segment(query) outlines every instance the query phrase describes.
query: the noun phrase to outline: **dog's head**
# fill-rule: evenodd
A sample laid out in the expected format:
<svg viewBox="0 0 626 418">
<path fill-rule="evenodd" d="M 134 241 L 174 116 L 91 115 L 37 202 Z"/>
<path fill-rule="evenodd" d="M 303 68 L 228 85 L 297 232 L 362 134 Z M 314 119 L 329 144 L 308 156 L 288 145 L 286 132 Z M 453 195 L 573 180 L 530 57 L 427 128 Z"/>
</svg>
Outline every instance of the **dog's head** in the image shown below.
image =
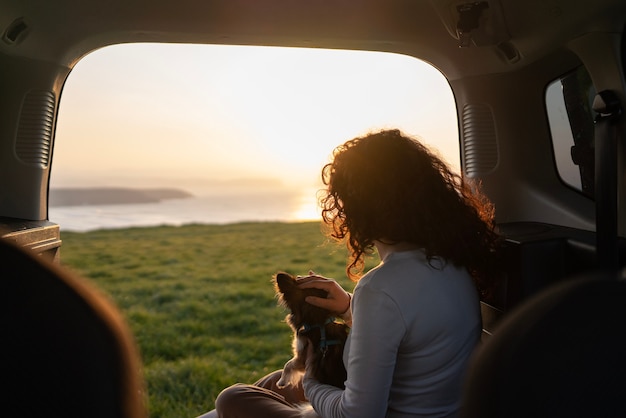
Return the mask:
<svg viewBox="0 0 626 418">
<path fill-rule="evenodd" d="M 289 310 L 286 320 L 294 332 L 294 347 L 295 357 L 300 358 L 299 364 L 304 372 L 306 340 L 312 345 L 315 358 L 313 362 L 313 376 L 321 382 L 343 388 L 346 377 L 346 371 L 342 361 L 343 348 L 348 335 L 348 328 L 345 324 L 334 322 L 333 314 L 328 310 L 311 305 L 304 300 L 308 296 L 327 297 L 327 292 L 316 288 L 304 289 L 299 287 L 295 278 L 289 274 L 280 271 L 274 277 L 275 288 L 280 304 Z"/>
<path fill-rule="evenodd" d="M 296 278 L 287 273 L 279 272 L 274 277 L 275 290 L 277 292 L 279 303 L 291 312 L 287 315 L 287 321 L 292 328 L 296 331 L 306 324 L 310 325 L 323 324 L 329 318 L 333 316 L 329 311 L 305 302 L 306 296 L 315 296 L 325 298 L 328 293 L 320 289 L 302 289 L 297 285 Z"/>
</svg>

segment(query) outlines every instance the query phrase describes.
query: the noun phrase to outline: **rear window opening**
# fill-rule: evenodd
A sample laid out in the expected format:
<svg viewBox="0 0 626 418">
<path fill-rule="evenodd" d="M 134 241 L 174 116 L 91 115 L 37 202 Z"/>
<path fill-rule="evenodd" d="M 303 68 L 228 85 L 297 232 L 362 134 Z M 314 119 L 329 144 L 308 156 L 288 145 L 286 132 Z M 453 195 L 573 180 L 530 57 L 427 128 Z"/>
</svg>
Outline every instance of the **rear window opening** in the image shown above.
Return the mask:
<svg viewBox="0 0 626 418">
<path fill-rule="evenodd" d="M 351 138 L 377 129 L 398 128 L 432 145 L 458 172 L 460 163 L 455 104 L 448 82 L 434 67 L 408 56 L 377 52 L 241 46 L 140 44 L 127 44 L 103 48 L 81 59 L 67 79 L 60 103 L 50 187 L 49 219 L 60 224 L 63 230 L 84 230 L 135 225 L 233 222 L 244 220 L 298 220 L 319 219 L 316 202 L 321 167 L 328 161 L 332 148 Z M 61 195 L 76 189 L 109 188 L 172 189 L 190 194 L 191 199 L 164 199 L 155 204 L 122 204 L 84 199 L 70 204 Z"/>
</svg>

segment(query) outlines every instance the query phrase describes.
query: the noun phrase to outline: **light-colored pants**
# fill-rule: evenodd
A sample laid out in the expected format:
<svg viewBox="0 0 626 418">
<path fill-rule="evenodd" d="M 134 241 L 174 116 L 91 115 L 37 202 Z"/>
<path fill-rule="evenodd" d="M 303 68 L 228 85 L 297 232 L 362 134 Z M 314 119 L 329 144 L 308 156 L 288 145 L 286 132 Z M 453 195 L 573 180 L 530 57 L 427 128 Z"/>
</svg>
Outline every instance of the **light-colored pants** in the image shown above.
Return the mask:
<svg viewBox="0 0 626 418">
<path fill-rule="evenodd" d="M 238 383 L 223 390 L 218 396 L 215 403 L 216 409 L 200 416 L 197 418 L 301 418 L 301 411 L 296 405 L 306 401 L 301 383 L 296 386 L 290 386 L 281 389 L 276 386 L 282 371 L 278 370 L 268 375 L 251 385 Z"/>
</svg>

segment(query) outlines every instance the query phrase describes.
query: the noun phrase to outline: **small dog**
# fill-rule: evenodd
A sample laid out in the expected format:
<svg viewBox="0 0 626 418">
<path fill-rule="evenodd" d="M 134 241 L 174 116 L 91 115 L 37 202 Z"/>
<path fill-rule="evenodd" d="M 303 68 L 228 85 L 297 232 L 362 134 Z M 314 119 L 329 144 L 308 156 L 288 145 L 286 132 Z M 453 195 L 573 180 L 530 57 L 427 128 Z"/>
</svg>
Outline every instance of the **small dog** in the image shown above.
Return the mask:
<svg viewBox="0 0 626 418">
<path fill-rule="evenodd" d="M 308 296 L 326 297 L 328 293 L 320 289 L 302 289 L 297 285 L 295 277 L 283 272 L 278 272 L 274 277 L 274 285 L 280 304 L 290 311 L 286 317 L 286 321 L 294 331 L 293 346 L 293 358 L 285 364 L 281 378 L 277 383 L 277 387 L 285 387 L 299 382 L 305 370 L 307 351 L 307 345 L 312 344 L 316 359 L 314 360 L 313 377 L 321 383 L 330 384 L 343 389 L 346 378 L 346 371 L 342 360 L 343 350 L 349 331 L 349 327 L 342 323 L 334 322 L 333 314 L 322 308 L 311 305 L 303 300 Z"/>
</svg>

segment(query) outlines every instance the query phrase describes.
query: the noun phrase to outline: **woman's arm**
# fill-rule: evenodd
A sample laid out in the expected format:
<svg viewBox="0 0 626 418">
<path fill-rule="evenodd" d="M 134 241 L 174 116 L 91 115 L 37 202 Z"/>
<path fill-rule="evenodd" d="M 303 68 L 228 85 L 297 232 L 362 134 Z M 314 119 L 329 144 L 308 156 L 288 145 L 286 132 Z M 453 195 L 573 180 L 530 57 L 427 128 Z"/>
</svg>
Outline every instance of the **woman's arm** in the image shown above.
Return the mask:
<svg viewBox="0 0 626 418">
<path fill-rule="evenodd" d="M 354 417 L 365 418 L 382 417 L 386 415 L 389 396 L 395 368 L 398 349 L 406 329 L 399 310 L 394 301 L 383 292 L 369 288 L 357 286 L 352 303 L 353 325 L 349 338 L 346 369 L 348 377 L 345 390 L 341 390 L 329 385 L 323 385 L 305 375 L 304 386 L 306 395 L 318 413 L 325 418 L 341 418 Z"/>
</svg>

